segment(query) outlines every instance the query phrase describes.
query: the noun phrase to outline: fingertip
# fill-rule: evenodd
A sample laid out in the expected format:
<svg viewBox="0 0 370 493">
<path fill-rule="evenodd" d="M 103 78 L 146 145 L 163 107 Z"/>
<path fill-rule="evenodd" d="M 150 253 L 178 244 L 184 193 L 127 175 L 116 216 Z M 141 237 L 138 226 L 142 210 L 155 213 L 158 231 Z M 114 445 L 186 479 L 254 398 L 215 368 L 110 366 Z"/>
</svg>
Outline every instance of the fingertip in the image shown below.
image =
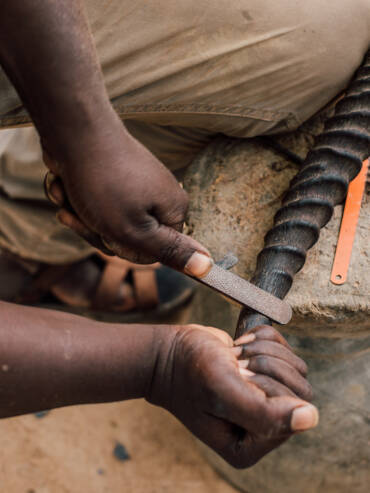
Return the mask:
<svg viewBox="0 0 370 493">
<path fill-rule="evenodd" d="M 243 352 L 243 348 L 239 346 L 240 347 L 235 347 L 231 348 L 231 351 L 233 354 L 237 359 L 241 356 Z"/>
<path fill-rule="evenodd" d="M 69 227 L 72 221 L 71 215 L 67 210 L 63 209 L 61 209 L 56 213 L 56 217 L 58 221 L 64 225 L 64 226 Z"/>
<path fill-rule="evenodd" d="M 238 365 L 240 369 L 241 368 L 247 369 L 249 365 L 250 362 L 249 359 L 244 359 L 246 360 L 242 360 L 238 361 Z"/>
<path fill-rule="evenodd" d="M 308 404 L 297 408 L 293 410 L 291 417 L 291 422 L 290 424 L 292 431 L 304 431 L 315 428 L 319 422 L 319 414 L 317 408 L 310 404 Z"/>
<path fill-rule="evenodd" d="M 52 172 L 48 171 L 45 176 L 43 184 L 44 190 L 44 192 L 48 200 L 50 200 L 54 205 L 59 206 L 58 200 L 54 197 L 54 193 L 51 191 L 53 183 L 55 182 L 56 177 Z"/>
<path fill-rule="evenodd" d="M 191 276 L 199 278 L 205 277 L 209 272 L 213 266 L 213 262 L 212 258 L 203 253 L 195 251 L 192 255 L 187 262 L 184 269 L 185 273 Z"/>
<path fill-rule="evenodd" d="M 243 376 L 248 377 L 252 377 L 256 375 L 255 373 L 245 368 L 241 367 L 239 367 L 239 373 Z"/>
<path fill-rule="evenodd" d="M 300 366 L 299 370 L 301 374 L 305 377 L 307 377 L 308 373 L 308 367 L 305 361 L 300 358 L 299 357 L 299 362 Z"/>
<path fill-rule="evenodd" d="M 234 345 L 237 346 L 238 346 L 250 343 L 256 340 L 256 335 L 253 333 L 248 333 L 250 334 L 246 334 L 240 337 L 236 340 L 234 341 Z"/>
<path fill-rule="evenodd" d="M 66 209 L 62 208 L 57 212 L 56 216 L 59 222 L 60 222 L 65 226 L 73 230 L 79 234 L 84 233 L 82 234 L 86 233 L 86 229 L 78 219 L 78 218 L 71 213 Z"/>
<path fill-rule="evenodd" d="M 50 157 L 48 153 L 44 150 L 43 151 L 43 161 L 47 168 L 49 168 L 50 171 L 56 175 L 58 171 L 58 165 L 56 161 Z"/>
<path fill-rule="evenodd" d="M 64 195 L 62 188 L 58 182 L 54 180 L 49 186 L 48 192 L 48 196 L 53 203 L 58 206 L 61 207 L 63 206 L 65 198 Z"/>
</svg>

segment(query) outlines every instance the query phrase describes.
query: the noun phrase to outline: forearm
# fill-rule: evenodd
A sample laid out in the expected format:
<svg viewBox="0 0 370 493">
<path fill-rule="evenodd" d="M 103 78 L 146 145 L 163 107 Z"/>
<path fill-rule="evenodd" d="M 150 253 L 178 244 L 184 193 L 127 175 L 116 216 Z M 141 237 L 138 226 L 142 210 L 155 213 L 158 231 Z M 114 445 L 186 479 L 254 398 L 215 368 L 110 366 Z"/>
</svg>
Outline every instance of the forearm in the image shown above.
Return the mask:
<svg viewBox="0 0 370 493">
<path fill-rule="evenodd" d="M 75 404 L 96 403 L 145 397 L 151 382 L 152 374 L 159 348 L 170 338 L 172 329 L 167 327 L 103 324 L 64 313 L 19 306 L 0 302 L 0 417 L 8 417 L 30 412 Z"/>
<path fill-rule="evenodd" d="M 18 91 L 34 122 L 44 143 L 56 148 L 63 145 L 65 141 L 76 137 L 76 133 L 98 118 L 104 118 L 106 114 L 113 114 L 105 88 L 93 41 L 84 11 L 82 0 L 0 0 L 0 62 Z M 58 149 L 51 149 L 52 153 L 58 153 Z"/>
</svg>

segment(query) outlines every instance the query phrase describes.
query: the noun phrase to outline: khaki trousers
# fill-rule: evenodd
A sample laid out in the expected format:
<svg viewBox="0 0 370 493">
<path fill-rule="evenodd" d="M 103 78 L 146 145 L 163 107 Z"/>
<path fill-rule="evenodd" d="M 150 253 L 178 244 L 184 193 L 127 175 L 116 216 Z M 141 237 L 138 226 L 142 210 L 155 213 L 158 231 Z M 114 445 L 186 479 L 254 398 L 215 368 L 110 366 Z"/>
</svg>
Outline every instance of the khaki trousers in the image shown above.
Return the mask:
<svg viewBox="0 0 370 493">
<path fill-rule="evenodd" d="M 125 0 L 86 0 L 88 15 L 102 66 L 108 92 L 115 108 L 130 132 L 173 170 L 185 167 L 218 133 L 244 138 L 293 130 L 344 90 L 370 45 L 370 0 L 186 0 L 139 0 L 132 2 Z M 27 258 L 53 263 L 71 262 L 85 257 L 91 250 L 89 246 L 56 222 L 54 208 L 45 201 L 42 184 L 45 171 L 36 132 L 33 128 L 18 128 L 32 123 L 4 73 L 0 71 L 0 128 L 9 130 L 0 130 L 0 246 Z"/>
</svg>

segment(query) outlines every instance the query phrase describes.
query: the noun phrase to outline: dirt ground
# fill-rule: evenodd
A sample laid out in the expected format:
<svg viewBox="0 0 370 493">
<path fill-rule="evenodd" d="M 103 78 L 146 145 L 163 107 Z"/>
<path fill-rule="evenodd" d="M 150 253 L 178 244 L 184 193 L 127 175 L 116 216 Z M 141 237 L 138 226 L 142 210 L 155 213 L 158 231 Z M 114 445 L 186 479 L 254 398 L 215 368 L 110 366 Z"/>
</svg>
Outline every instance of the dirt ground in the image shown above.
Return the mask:
<svg viewBox="0 0 370 493">
<path fill-rule="evenodd" d="M 139 400 L 121 403 L 86 406 L 54 410 L 47 414 L 25 416 L 0 422 L 1 445 L 0 452 L 0 493 L 191 493 L 232 493 L 236 491 L 215 473 L 202 457 L 191 434 L 167 412 Z M 176 317 L 179 322 L 187 319 L 188 310 L 184 310 Z"/>
</svg>

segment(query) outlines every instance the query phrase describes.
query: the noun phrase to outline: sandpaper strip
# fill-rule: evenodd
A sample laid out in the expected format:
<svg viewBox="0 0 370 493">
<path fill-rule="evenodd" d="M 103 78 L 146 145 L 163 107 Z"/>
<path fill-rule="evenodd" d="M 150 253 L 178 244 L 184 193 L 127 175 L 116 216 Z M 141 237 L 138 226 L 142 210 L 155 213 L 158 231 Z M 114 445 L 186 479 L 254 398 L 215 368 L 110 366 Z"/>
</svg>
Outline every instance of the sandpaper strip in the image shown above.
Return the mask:
<svg viewBox="0 0 370 493">
<path fill-rule="evenodd" d="M 204 277 L 196 280 L 210 287 L 223 295 L 244 306 L 252 309 L 258 312 L 272 320 L 280 324 L 286 324 L 292 319 L 292 310 L 289 304 L 285 302 L 238 276 L 230 272 L 215 264 L 209 273 Z"/>
</svg>

